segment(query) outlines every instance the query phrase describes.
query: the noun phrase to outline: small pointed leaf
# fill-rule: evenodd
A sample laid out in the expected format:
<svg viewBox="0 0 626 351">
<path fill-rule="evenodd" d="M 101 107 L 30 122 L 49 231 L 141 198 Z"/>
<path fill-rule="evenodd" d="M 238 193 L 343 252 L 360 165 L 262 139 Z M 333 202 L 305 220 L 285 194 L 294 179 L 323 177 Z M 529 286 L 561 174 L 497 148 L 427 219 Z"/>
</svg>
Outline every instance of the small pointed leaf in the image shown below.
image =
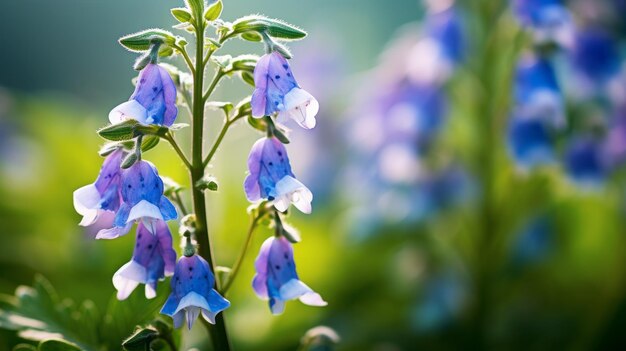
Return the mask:
<svg viewBox="0 0 626 351">
<path fill-rule="evenodd" d="M 170 32 L 160 29 L 149 29 L 142 31 L 127 35 L 119 39 L 119 43 L 130 51 L 137 52 L 142 52 L 150 49 L 150 46 L 156 41 L 160 41 L 167 45 L 173 45 L 176 41 L 176 37 Z"/>
<path fill-rule="evenodd" d="M 217 0 L 217 1 L 209 5 L 205 12 L 204 17 L 207 21 L 213 21 L 219 18 L 222 12 L 223 8 L 223 4 L 221 0 Z"/>
<path fill-rule="evenodd" d="M 174 8 L 170 10 L 175 19 L 182 23 L 185 23 L 190 22 L 191 18 L 192 20 L 192 15 L 187 9 L 183 8 Z"/>
</svg>

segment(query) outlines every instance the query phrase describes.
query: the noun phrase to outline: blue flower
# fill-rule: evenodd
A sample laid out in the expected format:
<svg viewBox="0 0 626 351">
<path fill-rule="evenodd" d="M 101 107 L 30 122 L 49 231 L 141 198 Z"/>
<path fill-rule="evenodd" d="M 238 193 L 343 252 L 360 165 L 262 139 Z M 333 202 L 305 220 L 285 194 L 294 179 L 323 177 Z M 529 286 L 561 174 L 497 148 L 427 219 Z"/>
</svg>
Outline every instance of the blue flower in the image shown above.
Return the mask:
<svg viewBox="0 0 626 351">
<path fill-rule="evenodd" d="M 535 41 L 539 43 L 546 43 L 553 42 L 561 45 L 567 47 L 571 45 L 573 34 L 573 27 L 571 15 L 561 0 L 512 0 L 513 11 L 523 25 L 532 28 L 535 37 Z"/>
<path fill-rule="evenodd" d="M 128 101 L 117 106 L 109 113 L 109 119 L 111 123 L 116 124 L 132 118 L 143 124 L 152 124 L 170 126 L 172 125 L 177 115 L 176 98 L 177 93 L 175 84 L 172 79 L 167 70 L 157 64 L 149 64 L 140 72 L 135 90 Z"/>
<path fill-rule="evenodd" d="M 608 169 L 605 157 L 603 145 L 600 141 L 590 137 L 574 137 L 567 149 L 565 157 L 565 167 L 568 174 L 572 180 L 582 185 L 594 187 L 600 185 L 606 178 Z"/>
<path fill-rule="evenodd" d="M 255 263 L 256 274 L 253 280 L 253 287 L 257 295 L 263 299 L 269 299 L 269 305 L 273 314 L 279 314 L 284 311 L 285 301 L 292 300 L 297 298 L 303 303 L 312 306 L 326 306 L 327 304 L 318 293 L 315 292 L 298 278 L 295 265 L 292 246 L 288 240 L 282 237 L 270 237 L 263 244 Z"/>
<path fill-rule="evenodd" d="M 457 64 L 463 59 L 465 51 L 465 42 L 461 20 L 461 18 L 456 10 L 452 7 L 431 13 L 426 18 L 422 36 L 413 47 L 409 53 L 409 59 L 407 60 L 409 76 L 417 83 L 424 83 L 428 84 L 441 82 L 449 78 Z"/>
<path fill-rule="evenodd" d="M 166 221 L 178 218 L 175 206 L 163 195 L 164 185 L 154 165 L 147 161 L 140 160 L 127 169 L 123 171 L 121 178 L 121 189 L 122 203 L 116 214 L 113 228 L 100 231 L 95 238 L 111 239 L 125 234 L 129 231 L 134 221 L 143 221 L 145 225 L 152 234 L 156 233 L 155 223 L 159 220 Z"/>
<path fill-rule="evenodd" d="M 75 209 L 83 218 L 80 223 L 81 226 L 87 226 L 92 225 L 105 211 L 116 212 L 120 206 L 120 196 L 121 170 L 120 166 L 125 153 L 122 149 L 118 149 L 106 157 L 96 181 L 92 184 L 77 189 L 73 194 L 73 200 Z"/>
<path fill-rule="evenodd" d="M 508 134 L 510 151 L 517 164 L 524 169 L 530 169 L 542 165 L 554 162 L 554 141 L 549 128 L 544 121 L 537 118 L 526 118 L 518 116 L 514 116 L 510 121 Z"/>
<path fill-rule="evenodd" d="M 258 60 L 254 72 L 255 89 L 251 99 L 252 113 L 254 117 L 258 118 L 278 112 L 279 121 L 284 121 L 288 118 L 292 119 L 305 129 L 310 129 L 314 127 L 316 123 L 315 117 L 319 110 L 319 104 L 315 98 L 305 90 L 301 89 L 295 79 L 285 58 L 278 51 L 265 55 Z"/>
<path fill-rule="evenodd" d="M 571 59 L 576 71 L 586 83 L 595 88 L 600 88 L 619 73 L 621 63 L 619 49 L 616 42 L 613 37 L 603 30 L 592 28 L 577 33 L 575 44 L 571 54 Z"/>
<path fill-rule="evenodd" d="M 171 287 L 172 291 L 165 304 L 162 308 L 160 312 L 173 318 L 175 328 L 181 327 L 186 316 L 187 325 L 190 330 L 194 322 L 200 314 L 210 323 L 215 324 L 215 318 L 217 314 L 230 306 L 230 302 L 222 297 L 214 288 L 215 280 L 207 262 L 201 257 L 197 255 L 189 257 L 184 256 L 180 258 L 176 265 L 174 274 L 171 280 Z"/>
<path fill-rule="evenodd" d="M 160 220 L 155 222 L 154 226 L 156 230 L 154 234 L 149 231 L 143 223 L 139 223 L 137 230 L 136 243 L 133 253 L 132 259 L 118 270 L 113 277 L 113 285 L 118 290 L 117 297 L 120 301 L 126 299 L 139 284 L 145 284 L 145 294 L 147 298 L 154 298 L 156 295 L 156 287 L 157 281 L 173 274 L 176 261 L 176 253 L 172 247 L 172 237 L 166 222 Z"/>
<path fill-rule="evenodd" d="M 562 128 L 565 124 L 564 102 L 561 91 L 558 85 L 556 75 L 550 62 L 544 58 L 539 58 L 532 56 L 522 58 L 518 65 L 515 77 L 515 98 L 517 113 L 529 117 L 542 119 L 550 125 L 556 128 Z"/>
<path fill-rule="evenodd" d="M 297 208 L 304 213 L 311 213 L 312 194 L 309 189 L 296 179 L 292 171 L 287 153 L 283 144 L 276 137 L 259 139 L 253 146 L 249 155 L 248 162 L 249 173 L 244 182 L 244 188 L 249 201 L 254 202 L 264 199 L 274 202 L 275 208 L 282 212 L 286 211 L 292 202 Z"/>
</svg>

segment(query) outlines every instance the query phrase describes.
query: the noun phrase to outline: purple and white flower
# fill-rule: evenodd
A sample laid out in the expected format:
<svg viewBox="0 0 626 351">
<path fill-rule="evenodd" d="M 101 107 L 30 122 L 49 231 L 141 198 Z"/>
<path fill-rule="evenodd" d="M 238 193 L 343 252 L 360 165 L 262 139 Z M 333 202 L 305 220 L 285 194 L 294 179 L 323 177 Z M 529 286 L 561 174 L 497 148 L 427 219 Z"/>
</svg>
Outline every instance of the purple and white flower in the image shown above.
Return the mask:
<svg viewBox="0 0 626 351">
<path fill-rule="evenodd" d="M 164 187 L 162 179 L 159 176 L 156 167 L 148 161 L 140 160 L 127 169 L 123 171 L 121 178 L 121 190 L 122 202 L 116 214 L 113 228 L 100 231 L 95 238 L 112 239 L 127 233 L 135 221 L 142 222 L 151 233 L 155 234 L 157 230 L 156 225 L 157 221 L 165 221 L 172 220 L 177 218 L 177 213 L 175 208 L 171 202 L 163 195 Z"/>
<path fill-rule="evenodd" d="M 107 211 L 113 212 L 117 211 L 120 206 L 120 198 L 121 170 L 120 166 L 125 153 L 122 149 L 118 149 L 106 157 L 96 181 L 92 184 L 87 185 L 76 190 L 73 194 L 73 201 L 75 209 L 83 218 L 80 223 L 81 226 L 88 226 L 93 224 Z"/>
<path fill-rule="evenodd" d="M 111 123 L 116 124 L 126 120 L 133 119 L 143 124 L 152 124 L 170 126 L 173 124 L 178 112 L 176 105 L 176 86 L 167 70 L 157 64 L 149 64 L 140 72 L 135 90 L 128 101 L 116 106 L 109 114 L 109 119 Z"/>
<path fill-rule="evenodd" d="M 556 43 L 564 47 L 568 47 L 572 44 L 574 31 L 572 17 L 562 0 L 512 0 L 513 11 L 516 16 L 523 25 L 532 29 L 536 42 L 541 44 L 552 42 Z"/>
<path fill-rule="evenodd" d="M 279 121 L 284 122 L 287 118 L 291 118 L 303 128 L 308 129 L 315 127 L 316 123 L 315 117 L 319 110 L 319 103 L 311 94 L 300 88 L 294 77 L 287 61 L 279 52 L 273 52 L 263 56 L 258 60 L 254 72 L 255 89 L 251 99 L 252 115 L 257 118 L 271 115 L 277 111 Z"/>
<path fill-rule="evenodd" d="M 113 284 L 117 291 L 117 297 L 120 301 L 126 299 L 139 284 L 145 284 L 145 292 L 146 298 L 154 298 L 156 295 L 156 286 L 157 282 L 165 277 L 173 274 L 176 261 L 176 253 L 172 246 L 172 237 L 166 222 L 158 220 L 154 226 L 156 230 L 154 234 L 149 231 L 142 222 L 138 224 L 136 239 L 136 244 L 134 248 L 132 259 L 118 270 L 114 275 L 112 280 Z"/>
<path fill-rule="evenodd" d="M 292 171 L 287 153 L 283 144 L 275 137 L 259 139 L 253 146 L 249 155 L 248 162 L 249 173 L 244 182 L 244 188 L 249 201 L 254 202 L 265 199 L 273 202 L 276 209 L 282 212 L 286 211 L 291 203 L 297 208 L 304 213 L 311 213 L 312 210 L 311 203 L 313 196 L 310 190 L 304 185 L 296 179 Z"/>
<path fill-rule="evenodd" d="M 224 298 L 213 288 L 215 284 L 215 280 L 207 262 L 201 257 L 197 255 L 189 257 L 184 256 L 180 258 L 176 265 L 174 274 L 171 280 L 171 285 L 172 291 L 161 311 L 161 313 L 172 317 L 176 328 L 181 327 L 185 318 L 189 329 L 190 329 L 200 313 L 210 323 L 215 324 L 215 318 L 217 314 L 230 306 L 230 302 Z"/>
<path fill-rule="evenodd" d="M 315 292 L 298 278 L 295 265 L 292 246 L 288 240 L 282 237 L 270 237 L 263 244 L 255 263 L 256 274 L 253 280 L 253 287 L 257 295 L 263 299 L 269 299 L 269 306 L 273 314 L 279 314 L 283 312 L 285 307 L 285 302 L 289 300 L 298 299 L 304 304 L 312 306 L 326 306 L 327 304 L 318 293 Z"/>
</svg>

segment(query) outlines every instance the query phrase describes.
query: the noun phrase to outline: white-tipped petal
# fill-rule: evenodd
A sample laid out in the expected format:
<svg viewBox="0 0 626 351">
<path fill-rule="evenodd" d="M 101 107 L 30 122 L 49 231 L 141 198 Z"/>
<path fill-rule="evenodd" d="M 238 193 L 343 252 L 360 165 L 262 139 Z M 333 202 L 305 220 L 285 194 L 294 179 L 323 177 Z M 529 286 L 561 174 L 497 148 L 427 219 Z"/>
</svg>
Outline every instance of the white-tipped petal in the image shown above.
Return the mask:
<svg viewBox="0 0 626 351">
<path fill-rule="evenodd" d="M 112 124 L 117 124 L 123 122 L 127 120 L 132 119 L 136 120 L 141 123 L 146 123 L 147 115 L 147 111 L 140 103 L 135 100 L 130 100 L 113 108 L 109 114 L 109 119 Z"/>
<path fill-rule="evenodd" d="M 305 304 L 311 306 L 326 306 L 328 303 L 324 301 L 320 294 L 314 292 L 310 292 L 303 295 L 299 298 L 300 301 Z"/>
<path fill-rule="evenodd" d="M 290 204 L 291 203 L 288 195 L 284 195 L 277 198 L 273 201 L 274 206 L 277 210 L 281 212 L 285 212 L 288 208 Z"/>
<path fill-rule="evenodd" d="M 173 322 L 175 328 L 179 328 L 182 327 L 185 318 L 186 312 L 185 314 L 185 310 L 182 310 L 176 313 L 172 316 Z"/>
<path fill-rule="evenodd" d="M 73 196 L 73 202 L 75 210 L 84 217 L 79 224 L 81 226 L 88 226 L 92 224 L 97 220 L 99 212 L 99 204 L 101 200 L 101 196 L 94 184 L 89 184 L 74 191 Z"/>
<path fill-rule="evenodd" d="M 96 236 L 96 239 L 114 239 L 123 235 L 127 234 L 132 226 L 132 223 L 128 223 L 126 226 L 122 227 L 115 227 L 107 229 L 103 229 L 98 232 Z"/>
<path fill-rule="evenodd" d="M 217 314 L 213 312 L 211 312 L 207 310 L 202 310 L 202 315 L 205 320 L 212 324 L 215 324 L 215 318 Z"/>
<path fill-rule="evenodd" d="M 146 284 L 145 287 L 145 295 L 147 299 L 152 299 L 156 297 L 156 291 L 150 284 Z"/>
<path fill-rule="evenodd" d="M 117 297 L 120 301 L 126 299 L 139 284 L 145 282 L 147 275 L 145 268 L 133 260 L 132 260 L 123 266 L 113 275 L 112 282 L 117 291 Z"/>
<path fill-rule="evenodd" d="M 291 279 L 286 283 L 281 286 L 279 290 L 280 298 L 282 300 L 290 300 L 298 298 L 307 293 L 314 291 L 301 281 L 297 279 Z"/>
<path fill-rule="evenodd" d="M 297 122 L 302 128 L 311 129 L 315 127 L 316 123 L 315 117 L 319 110 L 319 103 L 311 94 L 304 90 L 299 88 L 294 88 L 284 95 L 284 106 L 282 106 L 280 114 L 282 119 L 286 116 Z"/>
<path fill-rule="evenodd" d="M 135 220 L 141 218 L 145 218 L 145 217 L 149 218 L 158 219 L 162 220 L 163 218 L 160 209 L 155 205 L 145 200 L 141 200 L 140 202 L 131 208 L 127 221 L 128 224 Z"/>
<path fill-rule="evenodd" d="M 285 302 L 281 300 L 275 299 L 274 298 L 273 303 L 270 307 L 271 311 L 272 314 L 277 315 L 281 314 L 284 312 L 285 306 Z"/>
<path fill-rule="evenodd" d="M 310 190 L 298 180 L 290 176 L 286 176 L 276 183 L 276 192 L 277 196 L 274 202 L 274 205 L 278 211 L 282 211 L 286 210 L 288 206 L 285 202 L 284 198 L 287 197 L 288 201 L 292 203 L 302 212 L 308 214 L 313 210 L 311 204 L 313 196 Z"/>
<path fill-rule="evenodd" d="M 193 306 L 191 306 L 186 308 L 186 317 L 188 329 L 191 330 L 193 324 L 197 318 L 201 311 L 201 309 L 197 307 Z"/>
</svg>

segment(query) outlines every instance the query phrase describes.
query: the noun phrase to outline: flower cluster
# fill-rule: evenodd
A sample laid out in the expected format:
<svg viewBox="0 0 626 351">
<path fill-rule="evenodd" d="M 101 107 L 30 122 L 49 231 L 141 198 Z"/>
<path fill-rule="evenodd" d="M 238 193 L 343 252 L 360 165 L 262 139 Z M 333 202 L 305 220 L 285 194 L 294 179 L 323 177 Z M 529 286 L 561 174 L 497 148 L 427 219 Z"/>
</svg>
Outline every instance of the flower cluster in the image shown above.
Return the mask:
<svg viewBox="0 0 626 351">
<path fill-rule="evenodd" d="M 319 104 L 313 96 L 299 87 L 287 61 L 279 52 L 273 51 L 260 58 L 254 71 L 255 89 L 251 99 L 252 116 L 256 118 L 265 118 L 267 125 L 267 136 L 258 140 L 252 147 L 248 159 L 248 169 L 249 173 L 244 182 L 244 190 L 249 201 L 256 203 L 267 201 L 273 204 L 276 224 L 276 236 L 266 239 L 255 262 L 256 273 L 253 283 L 254 290 L 261 299 L 269 299 L 269 305 L 273 314 L 283 313 L 286 300 L 298 299 L 308 305 L 323 306 L 327 303 L 310 288 L 299 280 L 295 267 L 292 244 L 286 237 L 281 218 L 283 212 L 287 211 L 292 203 L 300 211 L 307 214 L 311 213 L 313 196 L 310 190 L 298 180 L 292 171 L 287 151 L 282 141 L 273 134 L 281 131 L 274 124 L 272 116 L 276 116 L 279 123 L 283 123 L 291 119 L 304 129 L 313 128 L 316 124 L 315 117 L 319 109 Z"/>
<path fill-rule="evenodd" d="M 351 115 L 349 140 L 351 144 L 351 159 L 356 161 L 347 175 L 352 187 L 360 187 L 354 193 L 359 203 L 375 204 L 363 210 L 358 223 L 370 223 L 365 226 L 368 232 L 363 233 L 357 228 L 357 235 L 367 235 L 372 228 L 371 221 L 377 217 L 379 222 L 412 223 L 424 220 L 447 207 L 455 205 L 467 198 L 471 191 L 471 179 L 459 164 L 449 160 L 435 160 L 435 146 L 445 124 L 449 109 L 445 87 L 455 69 L 464 58 L 465 46 L 462 15 L 451 1 L 445 7 L 435 2 L 429 11 L 422 27 L 409 27 L 386 51 L 378 68 L 368 76 L 368 80 L 377 84 L 365 84 Z M 362 181 L 355 184 L 355 179 Z"/>
<path fill-rule="evenodd" d="M 513 9 L 521 24 L 535 35 L 534 51 L 522 55 L 515 74 L 513 107 L 509 124 L 509 143 L 511 155 L 521 169 L 528 170 L 562 160 L 565 169 L 570 178 L 578 184 L 587 185 L 600 185 L 621 161 L 622 138 L 621 117 L 626 106 L 623 102 L 624 90 L 619 76 L 622 63 L 616 40 L 602 19 L 585 17 L 585 12 L 600 12 L 588 9 L 584 12 L 570 12 L 563 2 L 555 0 L 547 1 L 513 1 Z M 579 108 L 571 111 L 584 111 L 584 115 L 566 115 L 566 102 Z M 565 145 L 563 152 L 559 152 L 561 144 Z M 575 16 L 578 24 L 574 25 Z"/>
<path fill-rule="evenodd" d="M 214 152 L 204 157 L 202 148 L 193 147 L 191 162 L 181 150 L 172 134 L 183 125 L 174 125 L 178 112 L 177 103 L 193 104 L 192 127 L 193 145 L 203 145 L 202 119 L 205 112 L 200 104 L 216 103 L 207 101 L 220 79 L 238 71 L 243 81 L 255 83 L 253 94 L 236 106 L 225 102 L 226 124 L 213 149 L 217 149 L 228 127 L 238 119 L 247 117 L 251 126 L 267 134 L 252 146 L 248 161 L 249 173 L 243 186 L 256 214 L 248 235 L 265 216 L 273 218 L 276 236 L 265 241 L 255 265 L 257 272 L 253 284 L 254 290 L 261 299 L 269 299 L 271 312 L 277 314 L 283 312 L 286 301 L 299 298 L 304 304 L 323 307 L 327 303 L 297 277 L 292 244 L 299 241 L 290 227 L 283 220 L 292 204 L 303 213 L 311 213 L 313 194 L 293 173 L 284 143 L 288 143 L 285 124 L 292 120 L 304 129 L 315 128 L 319 104 L 313 96 L 299 86 L 287 60 L 288 51 L 270 35 L 273 31 L 266 26 L 280 26 L 280 38 L 303 38 L 307 34 L 295 27 L 260 16 L 249 16 L 217 31 L 223 42 L 230 36 L 255 34 L 262 37 L 266 45 L 266 54 L 260 58 L 251 55 L 211 57 L 216 47 L 199 54 L 194 65 L 184 48 L 186 40 L 161 29 L 139 32 L 120 39 L 120 43 L 132 51 L 142 52 L 134 67 L 140 72 L 130 99 L 113 108 L 109 115 L 111 125 L 100 130 L 99 134 L 112 142 L 102 148 L 100 154 L 106 157 L 96 181 L 73 192 L 76 212 L 83 216 L 80 225 L 99 228 L 96 239 L 113 239 L 126 235 L 136 225 L 136 241 L 131 259 L 114 274 L 112 280 L 119 300 L 127 299 L 140 284 L 145 284 L 145 298 L 156 298 L 158 282 L 171 275 L 171 292 L 160 312 L 172 318 L 175 328 L 186 324 L 190 329 L 200 315 L 211 324 L 223 324 L 219 314 L 231 305 L 223 296 L 231 284 L 242 260 L 234 266 L 226 282 L 216 282 L 206 230 L 206 217 L 197 211 L 205 209 L 195 204 L 194 213 L 188 212 L 178 192 L 180 187 L 166 187 L 155 165 L 143 159 L 142 154 L 162 139 L 169 142 L 190 172 L 195 199 L 205 202 L 202 191 L 206 189 L 215 190 L 216 186 L 202 183 L 206 178 L 204 172 Z M 208 20 L 222 26 L 218 19 L 222 4 L 218 1 L 207 4 L 203 1 L 190 0 L 185 8 L 173 9 L 172 14 L 187 28 L 195 28 L 197 40 L 203 40 Z M 203 73 L 209 57 L 220 66 L 211 87 L 206 91 L 174 67 L 158 63 L 159 57 L 173 54 L 174 50 L 184 56 L 193 76 Z M 178 232 L 184 237 L 183 254 L 178 260 L 168 222 L 178 219 L 180 210 L 183 215 Z M 214 340 L 217 349 L 229 346 Z M 179 91 L 184 98 L 177 102 Z"/>
</svg>

